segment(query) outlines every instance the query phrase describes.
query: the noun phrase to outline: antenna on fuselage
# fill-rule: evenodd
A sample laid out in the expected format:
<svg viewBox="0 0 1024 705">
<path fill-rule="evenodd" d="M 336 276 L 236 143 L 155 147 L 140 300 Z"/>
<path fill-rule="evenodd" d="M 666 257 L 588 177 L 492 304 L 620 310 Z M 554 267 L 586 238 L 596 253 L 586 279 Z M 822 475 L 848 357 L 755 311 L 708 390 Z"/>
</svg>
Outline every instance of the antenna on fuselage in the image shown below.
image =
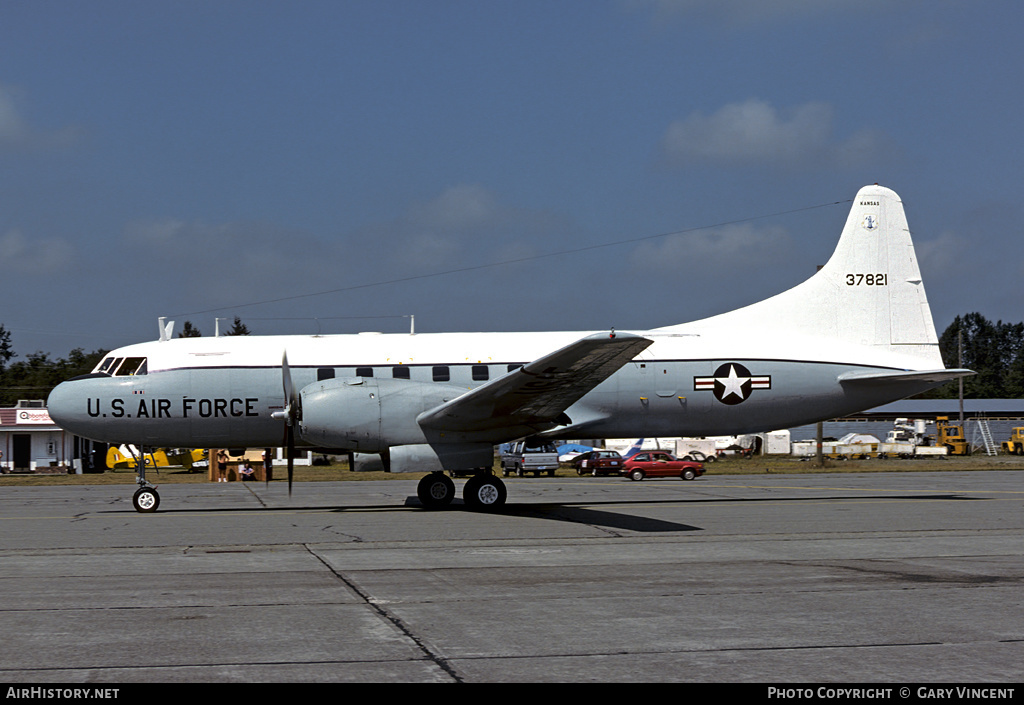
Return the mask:
<svg viewBox="0 0 1024 705">
<path fill-rule="evenodd" d="M 162 342 L 171 339 L 173 332 L 174 322 L 173 320 L 165 324 L 166 317 L 158 317 L 159 335 L 159 340 Z"/>
</svg>

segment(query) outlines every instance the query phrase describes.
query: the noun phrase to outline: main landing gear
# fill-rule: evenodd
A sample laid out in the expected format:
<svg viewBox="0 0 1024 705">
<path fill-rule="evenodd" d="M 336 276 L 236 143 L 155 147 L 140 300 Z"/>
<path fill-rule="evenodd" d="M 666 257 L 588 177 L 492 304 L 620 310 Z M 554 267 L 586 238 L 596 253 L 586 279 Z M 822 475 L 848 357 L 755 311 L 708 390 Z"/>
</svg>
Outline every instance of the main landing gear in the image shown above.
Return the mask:
<svg viewBox="0 0 1024 705">
<path fill-rule="evenodd" d="M 497 477 L 487 472 L 472 476 L 466 483 L 463 490 L 463 500 L 468 507 L 478 510 L 494 510 L 504 505 L 507 498 L 507 491 L 503 482 Z M 456 488 L 453 481 L 442 472 L 438 471 L 427 475 L 418 483 L 417 494 L 424 507 L 430 509 L 442 508 L 449 505 L 454 500 Z"/>
</svg>

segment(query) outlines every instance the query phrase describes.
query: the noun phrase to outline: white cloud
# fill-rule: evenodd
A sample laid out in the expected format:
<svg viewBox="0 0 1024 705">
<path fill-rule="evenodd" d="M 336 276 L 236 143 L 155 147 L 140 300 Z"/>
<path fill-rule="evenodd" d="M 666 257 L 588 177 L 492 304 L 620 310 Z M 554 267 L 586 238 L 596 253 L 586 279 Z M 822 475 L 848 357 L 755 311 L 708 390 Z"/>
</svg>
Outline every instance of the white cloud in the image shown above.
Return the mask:
<svg viewBox="0 0 1024 705">
<path fill-rule="evenodd" d="M 760 229 L 751 224 L 739 224 L 667 236 L 657 241 L 644 243 L 635 249 L 630 260 L 633 267 L 659 272 L 717 271 L 731 276 L 768 262 L 776 261 L 789 246 L 789 237 L 784 229 L 776 227 Z"/>
<path fill-rule="evenodd" d="M 22 137 L 25 133 L 26 129 L 17 109 L 11 92 L 0 85 L 0 141 L 15 141 Z"/>
<path fill-rule="evenodd" d="M 10 87 L 0 85 L 0 147 L 13 147 L 21 149 L 43 149 L 64 148 L 78 141 L 82 132 L 76 127 L 68 127 L 58 130 L 47 130 L 34 127 L 25 120 L 19 107 L 18 91 Z"/>
<path fill-rule="evenodd" d="M 383 307 L 386 302 L 380 291 L 396 291 L 395 287 L 358 291 L 369 286 L 463 269 L 488 269 L 510 259 L 534 256 L 565 234 L 565 223 L 547 213 L 509 206 L 479 185 L 457 185 L 439 192 L 433 199 L 411 206 L 399 217 L 328 237 L 320 237 L 271 224 L 239 222 L 213 224 L 172 218 L 157 218 L 129 223 L 124 232 L 125 271 L 144 269 L 154 275 L 174 278 L 175 288 L 166 292 L 176 310 L 239 306 L 286 297 L 303 297 L 352 289 L 335 297 L 362 312 Z M 416 283 L 416 291 L 432 291 L 445 283 L 441 279 L 437 284 Z M 318 302 L 296 303 L 295 310 L 306 310 Z M 430 301 L 417 301 L 417 305 L 431 306 Z"/>
<path fill-rule="evenodd" d="M 414 210 L 410 218 L 428 226 L 444 229 L 463 229 L 475 227 L 485 223 L 497 214 L 497 205 L 493 196 L 483 188 L 477 185 L 458 185 L 447 189 L 439 196 L 420 208 Z"/>
<path fill-rule="evenodd" d="M 882 141 L 869 131 L 861 131 L 843 141 L 833 138 L 833 109 L 826 103 L 812 102 L 781 112 L 763 100 L 751 99 L 744 102 L 725 105 L 712 115 L 697 112 L 670 125 L 661 143 L 666 160 L 676 165 L 703 164 L 738 164 L 781 163 L 790 166 L 838 166 L 854 164 L 878 155 Z"/>
<path fill-rule="evenodd" d="M 267 298 L 267 282 L 273 282 L 277 292 L 294 288 L 324 284 L 338 264 L 337 253 L 322 243 L 294 230 L 260 222 L 232 222 L 217 224 L 165 218 L 131 222 L 126 225 L 123 238 L 125 243 L 123 265 L 126 270 L 140 268 L 147 273 L 177 283 L 176 299 L 196 298 L 214 305 L 233 305 Z"/>
<path fill-rule="evenodd" d="M 74 250 L 71 244 L 64 240 L 55 238 L 28 238 L 20 230 L 12 229 L 0 236 L 0 271 L 24 275 L 52 275 L 66 270 L 73 260 Z"/>
</svg>

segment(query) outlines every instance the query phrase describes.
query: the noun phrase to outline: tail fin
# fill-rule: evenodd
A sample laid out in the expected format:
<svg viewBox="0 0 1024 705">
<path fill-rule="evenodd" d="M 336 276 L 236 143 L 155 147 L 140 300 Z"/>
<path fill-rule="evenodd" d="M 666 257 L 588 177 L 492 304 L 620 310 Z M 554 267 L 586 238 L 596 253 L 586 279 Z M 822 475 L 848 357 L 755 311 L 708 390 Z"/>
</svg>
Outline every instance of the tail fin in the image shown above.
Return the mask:
<svg viewBox="0 0 1024 705">
<path fill-rule="evenodd" d="M 627 459 L 637 454 L 641 449 L 645 439 L 640 437 L 622 456 Z"/>
<path fill-rule="evenodd" d="M 924 365 L 941 369 L 943 365 L 938 350 L 938 342 L 902 203 L 897 194 L 889 189 L 875 185 L 862 188 L 857 194 L 836 249 L 826 265 L 807 281 L 776 296 L 740 309 L 691 324 L 685 324 L 685 328 L 751 327 L 774 326 L 786 333 L 830 338 L 851 344 L 885 348 L 912 358 Z"/>
</svg>

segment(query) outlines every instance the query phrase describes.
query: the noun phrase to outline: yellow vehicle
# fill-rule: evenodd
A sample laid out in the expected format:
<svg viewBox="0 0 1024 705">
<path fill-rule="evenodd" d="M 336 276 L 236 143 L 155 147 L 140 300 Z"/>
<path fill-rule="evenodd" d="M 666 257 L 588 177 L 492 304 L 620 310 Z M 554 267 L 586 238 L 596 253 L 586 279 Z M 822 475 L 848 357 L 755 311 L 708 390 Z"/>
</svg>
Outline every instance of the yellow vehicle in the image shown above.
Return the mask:
<svg viewBox="0 0 1024 705">
<path fill-rule="evenodd" d="M 145 468 L 179 466 L 191 469 L 193 463 L 206 459 L 205 450 L 200 449 L 190 450 L 166 449 L 157 449 L 152 452 L 147 452 L 144 457 Z M 110 447 L 107 453 L 106 462 L 108 469 L 135 469 L 138 450 L 132 446 L 121 446 L 120 448 Z"/>
<path fill-rule="evenodd" d="M 948 450 L 948 455 L 970 455 L 970 447 L 964 435 L 962 426 L 955 424 L 950 424 L 948 416 L 938 416 L 936 419 L 936 426 L 937 446 L 945 446 Z"/>
<path fill-rule="evenodd" d="M 1024 455 L 1024 427 L 1014 427 L 1012 431 L 1010 440 L 1002 442 L 1001 447 L 1002 451 L 1009 454 Z"/>
</svg>

